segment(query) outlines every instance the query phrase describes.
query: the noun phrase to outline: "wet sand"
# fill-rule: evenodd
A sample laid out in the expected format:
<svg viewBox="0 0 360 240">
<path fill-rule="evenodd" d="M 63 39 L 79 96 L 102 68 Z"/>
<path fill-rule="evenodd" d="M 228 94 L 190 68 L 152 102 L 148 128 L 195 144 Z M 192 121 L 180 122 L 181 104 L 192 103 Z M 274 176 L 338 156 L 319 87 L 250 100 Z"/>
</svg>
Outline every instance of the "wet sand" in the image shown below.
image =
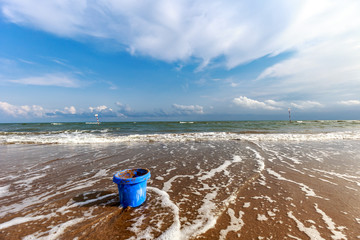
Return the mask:
<svg viewBox="0 0 360 240">
<path fill-rule="evenodd" d="M 254 142 L 239 140 L 218 141 L 158 142 L 128 144 L 68 145 L 0 145 L 1 170 L 0 181 L 0 239 L 179 239 L 360 239 L 360 143 L 355 141 L 302 141 Z M 112 181 L 113 174 L 119 170 L 139 167 L 151 169 L 151 178 L 148 182 L 146 202 L 141 207 L 122 209 L 118 203 L 117 187 Z"/>
</svg>

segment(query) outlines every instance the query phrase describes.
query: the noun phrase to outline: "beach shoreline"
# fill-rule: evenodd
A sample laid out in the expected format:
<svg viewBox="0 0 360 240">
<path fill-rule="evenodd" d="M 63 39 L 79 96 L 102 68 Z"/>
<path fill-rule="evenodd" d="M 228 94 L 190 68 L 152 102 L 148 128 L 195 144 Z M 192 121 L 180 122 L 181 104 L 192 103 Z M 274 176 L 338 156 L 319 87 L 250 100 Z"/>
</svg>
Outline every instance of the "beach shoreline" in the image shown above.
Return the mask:
<svg viewBox="0 0 360 240">
<path fill-rule="evenodd" d="M 360 209 L 359 205 L 360 175 L 357 140 L 317 142 L 313 141 L 293 142 L 254 142 L 242 140 L 219 141 L 155 142 L 150 143 L 87 145 L 4 145 L 0 146 L 6 153 L 8 164 L 0 179 L 2 189 L 1 206 L 0 238 L 7 239 L 67 239 L 71 238 L 86 239 L 100 239 L 105 236 L 115 239 L 134 239 L 145 237 L 164 239 L 167 235 L 174 239 L 270 239 L 313 239 L 317 236 L 324 239 L 355 239 L 360 236 Z M 124 210 L 118 205 L 117 187 L 112 181 L 112 176 L 117 170 L 140 167 L 149 168 L 152 176 L 148 183 L 147 201 L 138 208 Z"/>
</svg>

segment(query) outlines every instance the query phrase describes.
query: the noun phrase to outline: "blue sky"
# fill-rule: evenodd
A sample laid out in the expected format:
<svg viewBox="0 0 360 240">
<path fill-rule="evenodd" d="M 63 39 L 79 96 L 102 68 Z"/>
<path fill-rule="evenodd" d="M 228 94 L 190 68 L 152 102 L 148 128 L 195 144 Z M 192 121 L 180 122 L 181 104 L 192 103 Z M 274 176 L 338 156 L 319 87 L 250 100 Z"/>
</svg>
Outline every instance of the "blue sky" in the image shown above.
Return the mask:
<svg viewBox="0 0 360 240">
<path fill-rule="evenodd" d="M 360 10 L 360 2 L 356 0 L 298 1 L 275 0 L 269 1 L 146 1 L 80 0 L 76 1 L 36 0 L 0 0 L 0 122 L 94 121 L 96 112 L 102 121 L 205 120 L 287 120 L 289 107 L 294 119 L 360 119 Z"/>
</svg>

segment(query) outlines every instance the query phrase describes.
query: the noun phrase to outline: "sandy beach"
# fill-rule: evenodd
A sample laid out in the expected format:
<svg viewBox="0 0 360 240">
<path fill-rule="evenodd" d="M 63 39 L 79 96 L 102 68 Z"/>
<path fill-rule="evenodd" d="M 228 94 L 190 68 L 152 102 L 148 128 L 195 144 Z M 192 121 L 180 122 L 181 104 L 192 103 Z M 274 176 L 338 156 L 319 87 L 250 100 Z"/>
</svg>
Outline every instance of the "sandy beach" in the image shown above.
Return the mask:
<svg viewBox="0 0 360 240">
<path fill-rule="evenodd" d="M 0 145 L 2 171 L 0 179 L 0 216 L 0 239 L 228 239 L 360 239 L 360 188 L 359 141 L 293 141 L 253 142 L 245 140 L 219 141 L 156 142 L 124 144 L 72 145 Z M 146 202 L 141 207 L 123 209 L 118 202 L 117 186 L 112 181 L 113 174 L 119 170 L 139 167 L 149 168 L 152 176 L 148 183 Z"/>
</svg>

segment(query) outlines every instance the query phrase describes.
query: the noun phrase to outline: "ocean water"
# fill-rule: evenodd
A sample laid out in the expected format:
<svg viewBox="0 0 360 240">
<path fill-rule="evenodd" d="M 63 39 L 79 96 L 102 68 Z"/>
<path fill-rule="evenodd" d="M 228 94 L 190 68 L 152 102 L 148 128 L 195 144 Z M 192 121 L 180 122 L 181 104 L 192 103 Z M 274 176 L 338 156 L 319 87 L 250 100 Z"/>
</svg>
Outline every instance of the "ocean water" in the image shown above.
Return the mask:
<svg viewBox="0 0 360 240">
<path fill-rule="evenodd" d="M 0 124 L 0 239 L 360 239 L 360 121 L 302 121 L 289 123 L 285 121 L 249 121 L 245 122 L 145 122 L 113 123 L 46 123 Z M 118 202 L 117 186 L 112 182 L 112 176 L 118 171 L 130 168 L 148 168 L 151 172 L 151 178 L 148 182 L 146 202 L 141 207 L 123 209 Z"/>
<path fill-rule="evenodd" d="M 104 122 L 100 124 L 93 122 L 65 123 L 28 123 L 0 124 L 0 144 L 80 144 L 126 142 L 156 141 L 181 141 L 192 140 L 195 138 L 205 140 L 220 140 L 256 138 L 263 138 L 276 140 L 290 138 L 337 139 L 358 139 L 360 131 L 360 120 L 354 120 L 352 121 L 297 121 L 291 123 L 287 121 L 238 121 L 220 122 L 216 121 L 202 122 Z"/>
</svg>

